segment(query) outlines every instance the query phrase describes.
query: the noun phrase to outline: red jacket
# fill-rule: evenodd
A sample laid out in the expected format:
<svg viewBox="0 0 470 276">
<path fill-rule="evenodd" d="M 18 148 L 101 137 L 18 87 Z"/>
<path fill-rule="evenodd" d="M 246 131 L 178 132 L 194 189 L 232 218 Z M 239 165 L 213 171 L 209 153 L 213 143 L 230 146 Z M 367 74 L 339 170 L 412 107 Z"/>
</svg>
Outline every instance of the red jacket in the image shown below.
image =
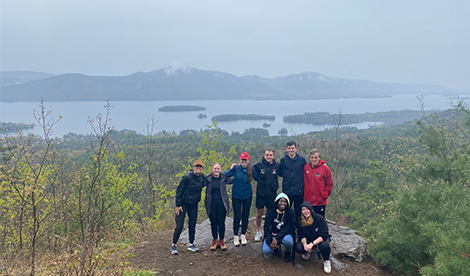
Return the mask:
<svg viewBox="0 0 470 276">
<path fill-rule="evenodd" d="M 304 184 L 304 201 L 308 201 L 312 203 L 312 206 L 320 206 L 328 204 L 328 197 L 332 194 L 333 182 L 331 172 L 325 161 L 320 159 L 319 164 L 312 168 L 311 163 L 307 163 L 303 168 Z"/>
</svg>

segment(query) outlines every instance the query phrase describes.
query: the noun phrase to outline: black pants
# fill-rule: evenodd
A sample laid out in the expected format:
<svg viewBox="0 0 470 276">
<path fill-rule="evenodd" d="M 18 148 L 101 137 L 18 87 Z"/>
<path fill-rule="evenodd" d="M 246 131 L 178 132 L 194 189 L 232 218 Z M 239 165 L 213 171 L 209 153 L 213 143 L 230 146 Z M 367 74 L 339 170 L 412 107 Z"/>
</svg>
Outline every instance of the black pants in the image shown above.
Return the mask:
<svg viewBox="0 0 470 276">
<path fill-rule="evenodd" d="M 224 239 L 225 231 L 225 225 L 226 211 L 223 203 L 221 198 L 219 198 L 219 199 L 211 201 L 210 212 L 210 214 L 209 219 L 210 219 L 212 235 L 213 239 L 218 239 L 218 238 L 222 240 Z"/>
<path fill-rule="evenodd" d="M 173 238 L 173 244 L 176 244 L 179 239 L 180 236 L 184 226 L 184 222 L 186 214 L 188 215 L 189 223 L 188 227 L 189 231 L 189 242 L 193 244 L 195 237 L 195 229 L 197 220 L 198 210 L 198 204 L 188 205 L 182 204 L 183 211 L 180 211 L 179 215 L 175 215 L 176 229 L 175 227 Z"/>
<path fill-rule="evenodd" d="M 329 260 L 330 256 L 331 249 L 330 246 L 330 238 L 329 238 L 325 241 L 321 242 L 318 246 L 320 250 L 320 252 L 323 258 L 323 260 Z M 305 254 L 306 252 L 302 243 L 301 240 L 298 240 L 295 245 L 295 251 L 300 254 Z M 308 243 L 309 243 L 313 241 L 308 241 Z"/>
<path fill-rule="evenodd" d="M 296 214 L 296 219 L 300 217 L 301 211 L 300 207 L 303 202 L 303 195 L 288 195 L 288 196 L 290 200 L 290 205 L 291 209 L 293 204 L 294 206 L 293 208 Z"/>
<path fill-rule="evenodd" d="M 320 206 L 312 206 L 315 213 L 322 215 L 324 217 L 325 217 L 326 205 L 322 205 Z"/>
<path fill-rule="evenodd" d="M 240 220 L 242 221 L 241 234 L 245 234 L 247 230 L 248 226 L 248 221 L 252 200 L 252 195 L 248 198 L 243 200 L 232 197 L 232 201 L 234 214 L 233 225 L 233 229 L 234 235 L 238 235 L 240 224 Z"/>
</svg>

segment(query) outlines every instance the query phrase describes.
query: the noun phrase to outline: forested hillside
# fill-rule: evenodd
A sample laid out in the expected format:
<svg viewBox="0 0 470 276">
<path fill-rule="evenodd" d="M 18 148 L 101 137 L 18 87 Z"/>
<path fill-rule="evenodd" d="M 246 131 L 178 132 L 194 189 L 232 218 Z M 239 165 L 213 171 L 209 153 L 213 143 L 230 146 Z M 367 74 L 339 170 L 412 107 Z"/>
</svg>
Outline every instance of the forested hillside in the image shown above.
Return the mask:
<svg viewBox="0 0 470 276">
<path fill-rule="evenodd" d="M 35 114 L 45 132 L 43 137 L 17 135 L 3 137 L 0 149 L 2 158 L 0 169 L 0 274 L 11 275 L 26 274 L 97 275 L 110 272 L 123 276 L 130 255 L 124 249 L 133 243 L 138 234 L 174 227 L 173 214 L 175 190 L 180 178 L 196 158 L 204 161 L 204 174 L 210 172 L 210 165 L 218 161 L 225 171 L 243 150 L 249 152 L 253 163 L 262 158 L 265 148 L 274 148 L 276 161 L 283 155 L 287 141 L 296 139 L 300 153 L 306 157 L 311 149 L 318 148 L 333 173 L 334 187 L 327 210 L 327 218 L 361 231 L 368 240 L 373 258 L 381 264 L 405 274 L 438 275 L 466 275 L 470 269 L 470 132 L 469 106 L 464 102 L 460 102 L 444 112 L 426 114 L 417 122 L 387 127 L 380 126 L 365 130 L 342 128 L 340 119 L 333 129 L 294 137 L 257 135 L 256 130 L 231 135 L 219 129 L 216 121 L 204 132 L 188 130 L 179 135 L 152 132 L 156 122 L 151 120 L 147 121 L 147 135 L 141 135 L 131 131 L 114 131 L 109 118 L 110 106 L 88 123 L 94 135 L 80 135 L 70 134 L 60 139 L 52 139 L 51 131 L 58 119 L 51 118 L 45 106 Z M 204 207 L 200 204 L 199 221 L 206 219 Z"/>
</svg>

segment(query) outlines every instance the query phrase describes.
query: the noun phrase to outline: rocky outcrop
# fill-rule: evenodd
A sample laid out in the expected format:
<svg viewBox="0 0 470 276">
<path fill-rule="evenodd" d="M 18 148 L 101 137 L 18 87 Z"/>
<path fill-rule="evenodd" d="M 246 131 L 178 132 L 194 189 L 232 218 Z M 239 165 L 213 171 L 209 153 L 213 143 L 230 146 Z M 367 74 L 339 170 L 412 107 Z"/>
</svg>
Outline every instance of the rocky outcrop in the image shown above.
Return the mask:
<svg viewBox="0 0 470 276">
<path fill-rule="evenodd" d="M 368 245 L 364 238 L 357 234 L 357 232 L 347 227 L 342 226 L 335 222 L 327 220 L 330 234 L 331 236 L 331 254 L 334 258 L 333 264 L 338 268 L 343 267 L 345 270 L 346 265 L 341 263 L 338 259 L 348 259 L 358 262 L 362 262 L 366 260 L 368 256 Z M 226 221 L 226 235 L 225 240 L 228 246 L 229 250 L 233 250 L 239 254 L 252 257 L 262 257 L 261 249 L 262 243 L 249 242 L 248 246 L 244 246 L 234 247 L 232 242 L 233 240 L 233 219 L 227 216 Z M 195 244 L 199 247 L 210 246 L 212 240 L 210 224 L 208 219 L 196 226 L 196 231 Z M 186 230 L 181 234 L 180 241 L 182 243 L 188 243 L 188 231 Z M 252 217 L 250 224 L 254 219 Z"/>
</svg>

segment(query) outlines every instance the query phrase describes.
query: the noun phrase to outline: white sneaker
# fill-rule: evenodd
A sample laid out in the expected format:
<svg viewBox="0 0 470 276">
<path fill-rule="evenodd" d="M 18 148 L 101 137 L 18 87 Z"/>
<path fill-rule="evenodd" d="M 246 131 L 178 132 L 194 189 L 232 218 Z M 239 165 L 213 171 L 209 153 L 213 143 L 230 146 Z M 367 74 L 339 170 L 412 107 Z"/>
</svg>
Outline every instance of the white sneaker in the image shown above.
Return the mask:
<svg viewBox="0 0 470 276">
<path fill-rule="evenodd" d="M 325 260 L 327 261 L 324 261 L 324 272 L 328 274 L 331 273 L 331 264 L 329 260 Z"/>
<path fill-rule="evenodd" d="M 306 252 L 305 254 L 302 254 L 302 259 L 304 260 L 308 260 L 310 257 L 310 252 Z"/>
<path fill-rule="evenodd" d="M 262 237 L 262 233 L 260 232 L 256 232 L 254 240 L 256 242 L 260 242 Z"/>
<path fill-rule="evenodd" d="M 247 240 L 245 235 L 243 234 L 240 236 L 241 242 L 242 245 L 246 245 L 247 244 Z"/>
<path fill-rule="evenodd" d="M 237 234 L 236 236 L 235 234 L 233 242 L 234 246 L 239 246 L 240 244 L 240 238 Z"/>
</svg>

